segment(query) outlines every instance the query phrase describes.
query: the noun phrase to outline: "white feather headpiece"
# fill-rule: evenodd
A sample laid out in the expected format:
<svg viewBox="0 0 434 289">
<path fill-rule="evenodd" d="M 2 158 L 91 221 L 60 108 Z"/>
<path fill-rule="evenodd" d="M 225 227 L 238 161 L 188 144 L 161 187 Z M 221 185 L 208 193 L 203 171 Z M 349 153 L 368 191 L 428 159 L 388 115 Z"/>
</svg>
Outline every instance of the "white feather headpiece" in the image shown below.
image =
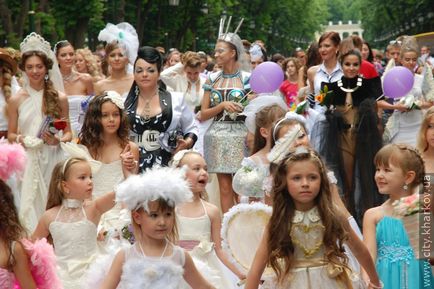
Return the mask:
<svg viewBox="0 0 434 289">
<path fill-rule="evenodd" d="M 123 22 L 116 25 L 108 23 L 104 29 L 99 32 L 98 39 L 100 41 L 104 41 L 108 43 L 114 42 L 118 42 L 124 48 L 130 64 L 134 64 L 137 57 L 137 53 L 139 48 L 139 42 L 137 33 L 134 27 L 130 24 L 126 22 Z"/>
<path fill-rule="evenodd" d="M 185 177 L 185 172 L 183 169 L 167 167 L 155 167 L 146 171 L 140 175 L 133 175 L 120 184 L 116 189 L 116 200 L 124 203 L 129 210 L 136 210 L 142 207 L 148 212 L 149 212 L 148 202 L 157 200 L 161 198 L 167 201 L 170 206 L 174 207 L 177 205 L 191 200 L 193 196 L 188 182 Z"/>
<path fill-rule="evenodd" d="M 296 139 L 301 133 L 301 126 L 300 124 L 296 124 L 288 130 L 288 132 L 281 138 L 277 141 L 275 145 L 268 154 L 267 156 L 268 160 L 272 163 L 279 163 L 285 156 L 289 150 L 291 146 Z"/>
</svg>

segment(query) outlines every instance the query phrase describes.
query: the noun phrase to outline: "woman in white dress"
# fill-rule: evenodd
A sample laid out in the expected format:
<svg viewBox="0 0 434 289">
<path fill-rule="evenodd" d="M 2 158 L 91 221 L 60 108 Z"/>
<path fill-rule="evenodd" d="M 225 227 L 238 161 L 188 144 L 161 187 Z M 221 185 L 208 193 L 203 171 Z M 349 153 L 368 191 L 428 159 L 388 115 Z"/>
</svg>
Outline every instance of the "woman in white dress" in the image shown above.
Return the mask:
<svg viewBox="0 0 434 289">
<path fill-rule="evenodd" d="M 64 87 L 64 93 L 67 95 L 69 107 L 69 114 L 72 132 L 74 137 L 76 137 L 80 131 L 83 119 L 79 119 L 84 116 L 83 109 L 88 96 L 95 94 L 94 93 L 92 78 L 88 73 L 80 73 L 74 70 L 75 54 L 74 47 L 67 40 L 63 40 L 56 43 L 54 50 L 59 65 L 60 71 L 62 75 Z"/>
<path fill-rule="evenodd" d="M 58 69 L 56 60 L 49 43 L 36 33 L 30 33 L 20 45 L 22 56 L 20 68 L 24 73 L 24 86 L 10 99 L 8 109 L 9 120 L 8 129 L 8 141 L 21 143 L 27 150 L 28 161 L 21 185 L 21 201 L 19 214 L 24 225 L 29 231 L 33 231 L 46 206 L 48 186 L 53 168 L 57 162 L 63 159 L 63 154 L 58 143 L 72 140 L 69 124 L 56 134 L 52 127 L 41 130 L 41 125 L 51 118 L 49 126 L 54 126 L 54 120 L 59 119 L 68 120 L 68 102 L 66 96 L 61 92 L 63 84 Z"/>
<path fill-rule="evenodd" d="M 137 34 L 134 28 L 128 23 L 124 22 L 116 25 L 109 23 L 106 26 L 98 35 L 98 40 L 107 42 L 105 49 L 105 57 L 104 64 L 107 68 L 107 78 L 99 81 L 95 85 L 95 93 L 98 95 L 105 91 L 115 91 L 125 98 L 130 89 L 134 79 L 132 72 L 132 66 L 136 60 L 139 43 Z"/>
</svg>

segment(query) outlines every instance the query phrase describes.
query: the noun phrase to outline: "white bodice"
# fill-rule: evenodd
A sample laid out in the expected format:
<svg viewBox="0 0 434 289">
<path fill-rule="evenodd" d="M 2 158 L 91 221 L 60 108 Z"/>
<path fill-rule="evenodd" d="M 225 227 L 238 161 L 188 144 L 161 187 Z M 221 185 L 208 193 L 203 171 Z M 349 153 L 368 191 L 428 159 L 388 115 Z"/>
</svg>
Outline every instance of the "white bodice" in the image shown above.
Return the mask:
<svg viewBox="0 0 434 289">
<path fill-rule="evenodd" d="M 207 213 L 205 206 L 201 200 L 205 213 L 205 214 L 199 217 L 191 218 L 193 217 L 185 217 L 181 215 L 177 212 L 176 214 L 179 237 L 179 240 L 184 240 L 207 241 L 211 241 L 211 221 Z"/>
<path fill-rule="evenodd" d="M 113 162 L 106 164 L 101 162 L 101 166 L 98 171 L 98 172 L 93 175 L 93 182 L 94 188 L 93 193 L 93 197 L 98 197 L 108 192 L 113 191 L 115 186 L 124 180 L 124 174 L 123 176 L 122 165 L 121 160 L 120 159 Z"/>
</svg>

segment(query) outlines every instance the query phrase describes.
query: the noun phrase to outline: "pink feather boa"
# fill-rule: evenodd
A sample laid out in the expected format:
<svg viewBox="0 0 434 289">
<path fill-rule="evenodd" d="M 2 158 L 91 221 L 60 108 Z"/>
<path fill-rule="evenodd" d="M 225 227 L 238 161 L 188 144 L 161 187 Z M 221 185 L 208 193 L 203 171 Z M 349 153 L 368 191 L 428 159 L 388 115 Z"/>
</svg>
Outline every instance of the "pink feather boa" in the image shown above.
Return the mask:
<svg viewBox="0 0 434 289">
<path fill-rule="evenodd" d="M 45 238 L 38 240 L 33 243 L 26 239 L 22 239 L 21 241 L 30 259 L 30 270 L 35 282 L 38 289 L 62 289 L 63 287 L 57 275 L 56 270 L 56 258 L 52 247 Z M 20 285 L 16 281 L 15 289 L 21 289 Z"/>
<path fill-rule="evenodd" d="M 13 173 L 20 174 L 24 171 L 26 163 L 26 154 L 24 148 L 19 144 L 13 143 L 15 144 L 10 144 L 2 141 L 0 144 L 0 179 L 5 181 L 9 179 L 9 178 Z"/>
</svg>

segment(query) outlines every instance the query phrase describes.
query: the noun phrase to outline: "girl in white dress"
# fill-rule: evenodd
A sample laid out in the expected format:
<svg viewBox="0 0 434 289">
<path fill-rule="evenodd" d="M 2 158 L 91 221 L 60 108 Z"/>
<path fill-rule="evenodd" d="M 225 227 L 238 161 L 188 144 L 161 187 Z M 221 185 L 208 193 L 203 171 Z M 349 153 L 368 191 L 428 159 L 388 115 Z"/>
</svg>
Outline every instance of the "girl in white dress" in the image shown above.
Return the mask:
<svg viewBox="0 0 434 289">
<path fill-rule="evenodd" d="M 59 144 L 61 142 L 71 141 L 70 125 L 66 125 L 62 130 L 56 133 L 51 129 L 41 129 L 41 125 L 50 119 L 50 126 L 55 125 L 54 121 L 59 120 L 64 123 L 69 121 L 67 97 L 63 94 L 63 84 L 56 60 L 49 43 L 36 33 L 30 33 L 20 45 L 22 56 L 20 68 L 24 73 L 23 77 L 24 85 L 10 100 L 8 106 L 8 137 L 9 141 L 21 143 L 26 149 L 28 160 L 20 188 L 21 198 L 19 209 L 20 218 L 27 229 L 33 231 L 40 217 L 44 213 L 47 200 L 48 186 L 54 165 L 65 158 Z"/>
<path fill-rule="evenodd" d="M 372 260 L 367 249 L 351 228 L 344 216 L 340 214 L 336 208 L 332 205 L 331 190 L 325 166 L 317 153 L 304 147 L 300 147 L 290 151 L 279 163 L 274 177 L 273 188 L 273 212 L 247 277 L 246 289 L 258 288 L 261 276 L 267 263 L 276 274 L 275 282 L 269 282 L 265 288 L 283 288 L 287 289 L 298 288 L 331 288 L 365 288 L 360 278 L 353 273 L 347 264 L 348 259 L 344 252 L 343 241 L 348 244 L 367 273 L 370 279 L 368 288 L 382 288 Z"/>
<path fill-rule="evenodd" d="M 94 189 L 92 197 L 96 198 L 100 196 L 104 193 L 111 190 L 131 174 L 136 174 L 138 170 L 139 151 L 137 145 L 133 142 L 129 141 L 129 127 L 127 122 L 127 118 L 123 110 L 124 106 L 123 100 L 117 92 L 113 91 L 108 91 L 94 98 L 89 104 L 82 130 L 79 136 L 80 147 L 95 160 L 100 163 L 99 169 L 93 176 Z M 104 215 L 101 220 L 99 233 L 109 232 L 111 236 L 116 231 L 120 231 L 126 223 L 119 216 L 122 207 L 119 202 L 115 207 Z"/>
<path fill-rule="evenodd" d="M 221 229 L 221 215 L 219 209 L 214 205 L 203 200 L 208 179 L 207 166 L 203 157 L 197 152 L 190 150 L 183 150 L 174 155 L 172 166 L 179 167 L 186 167 L 186 178 L 190 185 L 193 196 L 192 201 L 181 204 L 175 208 L 179 234 L 179 245 L 190 252 L 195 262 L 200 261 L 196 265 L 200 267 L 200 262 L 204 263 L 215 273 L 204 276 L 217 288 L 235 288 L 236 279 L 245 280 L 245 274 L 234 265 L 236 264 L 230 262 L 224 251 L 222 250 L 220 233 Z"/>
<path fill-rule="evenodd" d="M 57 259 L 59 277 L 63 283 L 64 289 L 78 289 L 83 287 L 82 277 L 92 262 L 97 258 L 97 225 L 102 215 L 113 207 L 115 198 L 115 192 L 107 193 L 92 201 L 88 201 L 92 195 L 93 185 L 91 167 L 85 159 L 77 158 L 70 158 L 57 164 L 53 171 L 49 193 L 49 199 L 47 205 L 47 210 L 42 216 L 35 231 L 32 236 L 34 240 L 47 237 L 51 235 Z"/>
<path fill-rule="evenodd" d="M 213 288 L 201 275 L 197 270 L 190 255 L 181 248 L 172 244 L 177 240 L 175 213 L 175 206 L 190 199 L 192 195 L 187 182 L 184 178 L 184 174 L 181 170 L 167 167 L 157 168 L 148 169 L 143 175 L 134 175 L 118 186 L 116 195 L 118 201 L 123 201 L 131 212 L 131 217 L 136 242 L 132 247 L 120 251 L 115 258 L 105 280 L 100 288 L 105 289 L 113 289 L 117 288 L 132 289 L 151 288 L 155 289 L 180 288 L 208 289 Z"/>
<path fill-rule="evenodd" d="M 82 119 L 86 101 L 88 97 L 94 94 L 92 78 L 88 73 L 80 73 L 74 70 L 75 54 L 74 48 L 71 43 L 66 40 L 63 40 L 56 43 L 54 47 L 54 52 L 56 56 L 62 76 L 64 87 L 64 93 L 67 95 L 69 107 L 69 114 L 71 127 L 74 137 L 77 137 L 82 125 L 83 119 Z"/>
</svg>

